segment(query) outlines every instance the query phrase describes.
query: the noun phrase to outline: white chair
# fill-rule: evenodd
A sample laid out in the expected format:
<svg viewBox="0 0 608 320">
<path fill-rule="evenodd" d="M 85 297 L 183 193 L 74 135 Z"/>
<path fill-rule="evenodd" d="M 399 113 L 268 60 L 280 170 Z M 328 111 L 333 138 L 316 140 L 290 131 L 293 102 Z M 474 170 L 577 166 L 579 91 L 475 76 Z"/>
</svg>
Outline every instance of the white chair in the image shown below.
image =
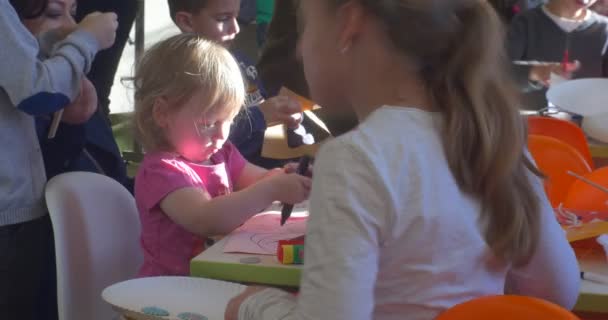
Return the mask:
<svg viewBox="0 0 608 320">
<path fill-rule="evenodd" d="M 57 283 L 59 320 L 109 320 L 118 316 L 101 298 L 102 290 L 112 284 L 133 278 L 143 260 L 139 244 L 140 224 L 134 197 L 119 183 L 103 175 L 84 172 L 71 172 L 54 177 L 48 182 L 45 195 L 53 226 L 57 269 Z"/>
</svg>

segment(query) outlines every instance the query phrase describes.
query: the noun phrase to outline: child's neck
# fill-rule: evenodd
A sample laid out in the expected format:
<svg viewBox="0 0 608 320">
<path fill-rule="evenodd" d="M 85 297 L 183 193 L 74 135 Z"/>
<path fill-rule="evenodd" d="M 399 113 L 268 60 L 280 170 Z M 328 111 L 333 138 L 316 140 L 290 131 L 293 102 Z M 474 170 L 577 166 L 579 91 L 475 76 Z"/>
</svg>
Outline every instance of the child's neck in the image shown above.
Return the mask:
<svg viewBox="0 0 608 320">
<path fill-rule="evenodd" d="M 551 13 L 555 15 L 566 19 L 577 20 L 581 20 L 585 18 L 587 14 L 587 8 L 578 6 L 570 2 L 560 1 L 551 1 L 545 5 L 546 9 Z"/>
</svg>

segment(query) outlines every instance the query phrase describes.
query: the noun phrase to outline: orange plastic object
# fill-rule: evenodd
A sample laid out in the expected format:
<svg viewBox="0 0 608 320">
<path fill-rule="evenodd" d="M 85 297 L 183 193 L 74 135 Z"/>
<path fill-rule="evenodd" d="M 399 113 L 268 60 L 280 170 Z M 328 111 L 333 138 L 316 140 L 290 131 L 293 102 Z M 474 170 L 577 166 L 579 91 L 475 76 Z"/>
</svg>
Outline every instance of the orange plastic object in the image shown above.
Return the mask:
<svg viewBox="0 0 608 320">
<path fill-rule="evenodd" d="M 502 296 L 490 296 L 478 298 L 455 306 L 447 310 L 438 316 L 435 320 L 508 320 L 519 319 L 548 320 L 581 320 L 578 317 L 569 311 L 559 306 L 544 300 L 529 297 L 510 295 L 504 295 Z"/>
<path fill-rule="evenodd" d="M 582 129 L 573 123 L 565 120 L 548 117 L 534 116 L 528 116 L 528 126 L 529 134 L 549 136 L 562 141 L 570 145 L 580 152 L 587 162 L 590 168 L 594 170 L 594 165 L 588 142 Z"/>
<path fill-rule="evenodd" d="M 577 210 L 592 211 L 608 212 L 608 193 L 597 188 L 583 181 L 577 179 L 570 188 L 565 199 L 564 204 L 566 208 Z M 585 175 L 583 177 L 604 187 L 608 188 L 608 167 L 603 167 Z"/>
<path fill-rule="evenodd" d="M 583 176 L 591 171 L 590 166 L 581 154 L 573 147 L 557 139 L 551 137 L 538 135 L 528 135 L 528 147 L 538 167 L 547 178 L 545 181 L 545 190 L 552 205 L 556 207 L 563 202 L 571 186 L 575 182 L 576 178 L 568 174 L 568 170 Z"/>
</svg>

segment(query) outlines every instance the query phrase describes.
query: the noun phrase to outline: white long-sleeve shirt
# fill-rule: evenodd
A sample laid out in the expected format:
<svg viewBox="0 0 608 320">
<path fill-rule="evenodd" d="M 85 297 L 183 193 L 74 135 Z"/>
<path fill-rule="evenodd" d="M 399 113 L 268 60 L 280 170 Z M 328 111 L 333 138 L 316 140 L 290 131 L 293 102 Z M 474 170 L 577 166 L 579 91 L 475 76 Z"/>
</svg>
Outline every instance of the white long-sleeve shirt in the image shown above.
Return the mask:
<svg viewBox="0 0 608 320">
<path fill-rule="evenodd" d="M 571 309 L 578 295 L 579 275 L 575 256 L 554 216 L 539 179 L 534 181 L 536 191 L 541 201 L 542 221 L 539 244 L 535 254 L 527 266 L 516 269 L 496 258 L 484 240 L 479 222 L 480 207 L 477 201 L 460 191 L 448 167 L 440 137 L 441 115 L 416 109 L 397 107 L 383 107 L 372 114 L 355 130 L 327 143 L 319 152 L 315 166 L 300 296 L 296 298 L 277 289 L 264 290 L 246 299 L 239 310 L 239 319 L 312 319 L 316 320 L 345 319 L 352 320 L 375 319 L 433 319 L 442 311 L 456 304 L 484 295 L 503 294 L 507 278 L 509 288 L 515 293 L 543 298 Z"/>
</svg>

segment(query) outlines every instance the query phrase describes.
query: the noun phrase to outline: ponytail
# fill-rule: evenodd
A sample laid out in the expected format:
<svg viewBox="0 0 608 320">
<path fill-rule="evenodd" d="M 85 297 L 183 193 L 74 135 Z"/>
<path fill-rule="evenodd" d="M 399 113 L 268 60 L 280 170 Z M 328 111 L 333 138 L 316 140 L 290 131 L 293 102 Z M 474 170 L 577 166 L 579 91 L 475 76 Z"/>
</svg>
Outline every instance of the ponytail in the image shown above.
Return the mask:
<svg viewBox="0 0 608 320">
<path fill-rule="evenodd" d="M 393 44 L 414 64 L 419 75 L 425 82 L 434 105 L 444 116 L 444 125 L 442 135 L 445 154 L 452 173 L 461 190 L 477 199 L 481 205 L 481 219 L 485 240 L 496 256 L 514 264 L 525 264 L 537 248 L 540 225 L 540 204 L 530 179 L 540 174 L 524 153 L 526 138 L 524 124 L 518 109 L 519 103 L 517 90 L 507 68 L 508 64 L 504 52 L 504 32 L 502 24 L 495 11 L 486 0 L 359 0 L 364 6 L 384 23 Z M 332 0 L 335 6 L 341 5 L 346 0 Z"/>
<path fill-rule="evenodd" d="M 433 98 L 445 117 L 443 137 L 444 147 L 449 165 L 461 189 L 480 200 L 485 239 L 497 256 L 517 264 L 525 264 L 536 249 L 540 226 L 539 201 L 530 180 L 530 175 L 541 175 L 524 153 L 526 141 L 525 127 L 518 109 L 518 93 L 508 76 L 507 61 L 504 56 L 502 26 L 494 10 L 485 1 L 477 1 L 473 5 L 457 10 L 455 14 L 461 26 L 458 36 L 454 38 L 453 51 L 446 54 L 438 63 L 439 71 L 427 73 L 428 84 Z"/>
</svg>

